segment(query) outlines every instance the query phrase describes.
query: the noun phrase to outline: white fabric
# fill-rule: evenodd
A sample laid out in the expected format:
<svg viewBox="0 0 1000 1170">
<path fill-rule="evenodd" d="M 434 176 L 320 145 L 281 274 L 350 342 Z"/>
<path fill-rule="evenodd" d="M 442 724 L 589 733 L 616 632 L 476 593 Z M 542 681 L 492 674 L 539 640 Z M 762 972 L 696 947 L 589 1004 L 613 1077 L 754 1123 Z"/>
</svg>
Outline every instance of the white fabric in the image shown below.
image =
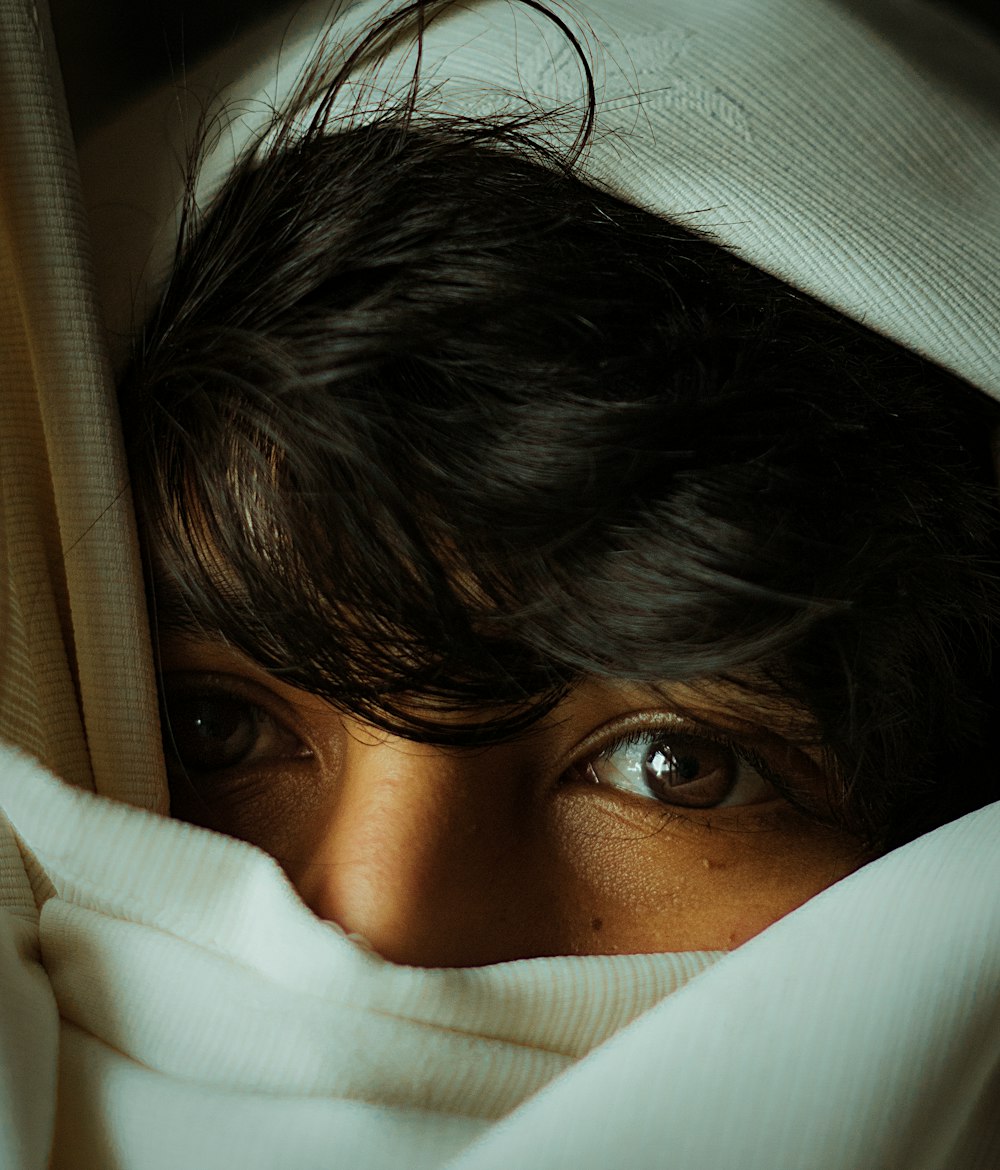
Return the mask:
<svg viewBox="0 0 1000 1170">
<path fill-rule="evenodd" d="M 988 392 L 1000 396 L 1000 279 L 1000 50 L 921 0 L 605 0 L 589 6 L 557 5 L 589 49 L 599 86 L 600 122 L 584 168 L 591 177 L 632 201 L 712 233 L 752 262 L 957 372 Z M 85 144 L 80 161 L 95 235 L 100 295 L 118 335 L 132 325 L 132 299 L 163 275 L 175 237 L 171 219 L 194 126 L 208 111 L 218 145 L 210 171 L 216 178 L 286 94 L 317 42 L 334 0 L 313 0 L 196 72 L 184 90 L 152 96 Z M 579 108 L 583 82 L 575 57 L 559 31 L 517 4 L 491 0 L 457 8 L 428 32 L 423 69 L 427 82 L 442 87 L 441 106 L 472 111 L 518 108 L 527 99 Z M 396 54 L 378 76 L 369 105 L 406 84 L 409 72 Z M 367 3 L 348 9 L 342 27 L 352 31 L 381 5 Z M 212 100 L 235 73 L 228 110 Z M 580 120 L 571 114 L 564 123 L 573 136 Z"/>
<path fill-rule="evenodd" d="M 0 521 L 7 575 L 0 643 L 0 736 L 39 757 L 77 788 L 54 779 L 20 753 L 0 753 L 0 1167 L 136 1169 L 250 1167 L 642 1167 L 792 1170 L 995 1170 L 1000 1163 L 1000 805 L 978 812 L 864 868 L 729 956 L 646 956 L 537 960 L 463 972 L 417 971 L 384 963 L 306 912 L 274 863 L 251 847 L 153 815 L 164 799 L 141 601 L 101 341 L 87 275 L 86 244 L 66 126 L 47 50 L 47 21 L 25 0 L 0 0 L 0 77 L 5 113 L 1 177 Z M 586 164 L 596 178 L 633 199 L 711 230 L 750 259 L 999 393 L 1000 140 L 995 113 L 996 53 L 917 2 L 796 0 L 605 0 L 588 15 L 607 48 L 599 58 L 603 127 Z M 106 321 L 120 335 L 141 276 L 160 272 L 191 104 L 160 95 L 94 139 L 82 154 Z M 579 74 L 558 38 L 498 2 L 467 6 L 441 25 L 428 65 L 454 102 L 478 109 L 499 86 L 564 100 L 579 93 Z M 274 27 L 203 71 L 195 93 L 251 62 L 241 93 L 258 93 L 274 74 Z M 314 39 L 314 7 L 287 43 L 281 90 Z M 225 132 L 237 143 L 260 119 L 247 104 Z M 663 1001 L 594 1052 L 591 1048 L 659 999 Z"/>
<path fill-rule="evenodd" d="M 627 1023 L 708 966 L 717 955 L 693 954 L 540 959 L 481 968 L 432 971 L 395 966 L 362 948 L 305 909 L 273 859 L 240 842 L 94 797 L 46 776 L 29 760 L 4 750 L 0 760 L 0 799 L 53 886 L 40 914 L 40 952 L 62 1016 L 58 1166 L 324 1166 L 328 1142 L 364 1153 L 363 1165 L 434 1166 Z M 214 1124 L 195 1130 L 178 1122 L 191 1109 Z M 289 1157 L 278 1158 L 292 1131 L 298 1135 Z"/>
<path fill-rule="evenodd" d="M 1000 804 L 984 809 L 896 851 L 835 886 L 670 995 L 713 961 L 710 955 L 625 956 L 534 960 L 469 970 L 424 971 L 393 966 L 357 946 L 303 908 L 274 862 L 249 846 L 71 788 L 42 773 L 31 760 L 1 749 L 0 802 L 30 842 L 52 888 L 35 929 L 25 876 L 0 961 L 6 999 L 0 1015 L 0 1067 L 10 1088 L 0 1140 L 4 1166 L 42 1167 L 57 1072 L 59 1104 L 52 1165 L 71 1168 L 361 1167 L 580 1170 L 618 1165 L 676 1170 L 841 1170 L 870 1166 L 885 1170 L 995 1170 L 1000 1149 L 1000 850 Z M 660 999 L 661 1004 L 573 1068 L 574 1061 Z M 62 1017 L 57 1058 L 54 998 Z"/>
<path fill-rule="evenodd" d="M 994 805 L 900 849 L 833 887 L 753 940 L 559 1079 L 454 1163 L 454 1170 L 595 1170 L 621 1164 L 640 1170 L 803 1170 L 946 1170 L 995 1170 L 1000 1163 L 1000 925 L 996 894 L 1000 884 L 1000 806 Z"/>
</svg>

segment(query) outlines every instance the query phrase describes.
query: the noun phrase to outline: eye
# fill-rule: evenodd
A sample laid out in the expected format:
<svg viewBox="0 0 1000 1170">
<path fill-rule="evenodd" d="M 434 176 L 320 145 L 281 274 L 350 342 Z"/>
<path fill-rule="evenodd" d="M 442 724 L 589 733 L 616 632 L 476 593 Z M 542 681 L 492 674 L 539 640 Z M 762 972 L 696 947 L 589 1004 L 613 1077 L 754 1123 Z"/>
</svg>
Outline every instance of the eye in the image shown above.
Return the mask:
<svg viewBox="0 0 1000 1170">
<path fill-rule="evenodd" d="M 737 743 L 692 732 L 670 728 L 638 729 L 610 743 L 576 769 L 580 778 L 669 805 L 700 809 L 753 804 L 769 800 L 778 795 L 774 785 L 765 777 L 770 773 L 766 763 L 752 751 Z"/>
<path fill-rule="evenodd" d="M 164 745 L 169 770 L 176 775 L 199 776 L 232 768 L 277 760 L 309 756 L 309 752 L 295 733 L 266 708 L 241 691 L 235 684 L 209 680 L 187 681 L 165 679 L 162 690 Z"/>
</svg>

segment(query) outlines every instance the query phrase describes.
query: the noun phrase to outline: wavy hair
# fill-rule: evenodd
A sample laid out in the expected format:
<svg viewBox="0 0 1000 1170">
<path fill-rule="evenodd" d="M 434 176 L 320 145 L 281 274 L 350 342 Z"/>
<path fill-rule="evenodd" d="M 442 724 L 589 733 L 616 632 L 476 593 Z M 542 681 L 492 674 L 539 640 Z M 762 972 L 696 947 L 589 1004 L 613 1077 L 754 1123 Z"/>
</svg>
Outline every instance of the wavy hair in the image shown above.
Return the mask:
<svg viewBox="0 0 1000 1170">
<path fill-rule="evenodd" d="M 332 77 L 315 70 L 308 84 L 326 95 L 304 126 L 285 114 L 237 163 L 206 215 L 189 206 L 175 264 L 121 385 L 121 407 L 157 625 L 220 635 L 266 669 L 385 729 L 423 741 L 455 745 L 502 740 L 533 724 L 583 676 L 656 682 L 751 678 L 809 709 L 830 759 L 836 820 L 885 848 L 998 796 L 993 741 L 998 600 L 996 500 L 988 444 L 994 413 L 965 383 L 739 259 L 709 238 L 623 201 L 578 173 L 595 109 L 591 91 L 580 136 L 570 147 L 553 146 L 545 113 L 511 118 L 422 117 L 419 72 L 404 97 L 361 122 L 333 114 L 351 70 L 448 5 L 415 3 L 391 15 L 343 53 Z"/>
</svg>

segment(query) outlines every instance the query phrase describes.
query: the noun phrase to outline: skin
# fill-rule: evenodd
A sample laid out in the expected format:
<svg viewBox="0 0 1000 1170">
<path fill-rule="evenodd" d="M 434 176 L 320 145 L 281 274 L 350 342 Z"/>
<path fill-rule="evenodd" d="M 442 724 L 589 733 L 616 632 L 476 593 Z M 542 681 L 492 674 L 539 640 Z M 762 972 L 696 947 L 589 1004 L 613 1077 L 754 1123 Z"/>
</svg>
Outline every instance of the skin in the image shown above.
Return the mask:
<svg viewBox="0 0 1000 1170">
<path fill-rule="evenodd" d="M 366 938 L 379 953 L 398 963 L 429 967 L 471 966 L 537 956 L 734 948 L 866 861 L 856 840 L 799 812 L 744 762 L 740 782 L 723 807 L 685 807 L 626 788 L 605 747 L 624 732 L 643 735 L 650 724 L 664 743 L 677 736 L 711 766 L 732 754 L 704 733 L 734 741 L 819 804 L 825 783 L 818 752 L 796 746 L 806 726 L 801 713 L 759 701 L 745 688 L 657 688 L 605 681 L 585 682 L 540 724 L 514 741 L 481 748 L 457 749 L 415 744 L 361 724 L 316 696 L 281 683 L 221 641 L 168 635 L 161 646 L 165 704 L 184 757 L 192 725 L 189 696 L 221 696 L 228 712 L 253 712 L 252 749 L 234 764 L 192 773 L 168 746 L 175 814 L 255 844 L 275 856 L 314 913 Z"/>
</svg>

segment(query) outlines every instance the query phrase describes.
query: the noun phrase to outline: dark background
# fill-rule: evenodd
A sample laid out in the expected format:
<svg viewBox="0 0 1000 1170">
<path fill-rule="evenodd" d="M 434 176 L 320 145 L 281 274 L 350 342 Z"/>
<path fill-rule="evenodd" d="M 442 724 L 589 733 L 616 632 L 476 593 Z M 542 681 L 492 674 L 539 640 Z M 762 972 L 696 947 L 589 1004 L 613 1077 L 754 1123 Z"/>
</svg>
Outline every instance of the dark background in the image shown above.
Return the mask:
<svg viewBox="0 0 1000 1170">
<path fill-rule="evenodd" d="M 170 77 L 182 75 L 184 69 L 212 49 L 232 40 L 253 23 L 286 7 L 290 0 L 49 0 L 61 58 L 68 101 L 76 133 L 84 132 L 119 106 L 123 101 Z M 939 0 L 943 5 L 958 9 L 1000 37 L 1000 0 Z"/>
</svg>

